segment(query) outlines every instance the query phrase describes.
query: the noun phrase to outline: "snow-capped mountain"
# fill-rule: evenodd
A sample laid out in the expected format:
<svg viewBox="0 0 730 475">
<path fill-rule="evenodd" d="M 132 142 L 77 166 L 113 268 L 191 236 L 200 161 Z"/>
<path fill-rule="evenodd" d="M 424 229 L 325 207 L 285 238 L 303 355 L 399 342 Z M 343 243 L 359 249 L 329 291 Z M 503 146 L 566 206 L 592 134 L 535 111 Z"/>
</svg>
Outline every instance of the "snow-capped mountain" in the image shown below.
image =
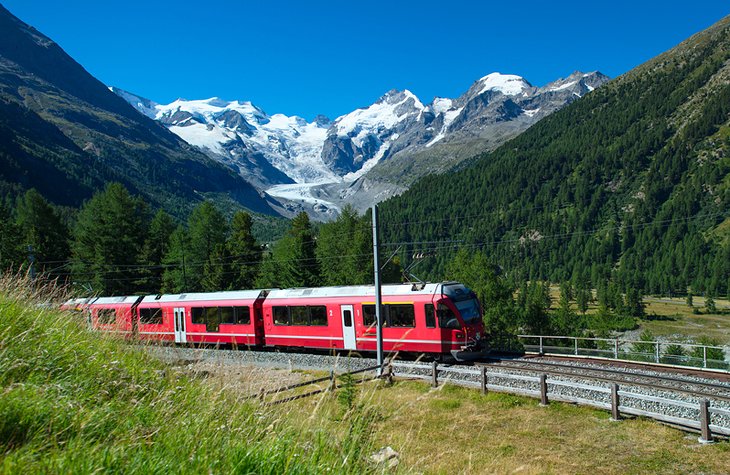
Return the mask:
<svg viewBox="0 0 730 475">
<path fill-rule="evenodd" d="M 454 99 L 437 97 L 426 106 L 410 91 L 391 90 L 369 106 L 355 110 L 332 121 L 320 115 L 311 123 L 300 117 L 280 114 L 269 115 L 250 102 L 226 101 L 216 98 L 189 101 L 180 99 L 166 105 L 158 104 L 117 88 L 110 88 L 142 113 L 158 121 L 189 143 L 198 147 L 212 157 L 232 167 L 261 190 L 290 202 L 282 211 L 292 213 L 304 208 L 323 220 L 337 214 L 339 207 L 348 202 L 362 209 L 403 190 L 410 182 L 428 173 L 440 172 L 477 153 L 492 149 L 523 131 L 538 120 L 589 92 L 607 81 L 607 77 L 598 72 L 576 73 L 537 89 L 520 76 L 492 73 L 476 81 L 463 95 Z"/>
</svg>

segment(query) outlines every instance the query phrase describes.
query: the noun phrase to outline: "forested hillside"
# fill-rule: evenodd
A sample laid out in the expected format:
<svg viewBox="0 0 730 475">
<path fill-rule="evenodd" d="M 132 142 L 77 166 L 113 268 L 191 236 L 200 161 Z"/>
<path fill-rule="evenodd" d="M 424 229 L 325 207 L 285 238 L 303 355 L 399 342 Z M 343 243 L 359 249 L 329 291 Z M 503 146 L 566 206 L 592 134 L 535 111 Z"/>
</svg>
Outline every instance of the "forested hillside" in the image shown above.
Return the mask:
<svg viewBox="0 0 730 475">
<path fill-rule="evenodd" d="M 730 18 L 726 18 L 671 50 L 633 70 L 547 118 L 492 153 L 474 158 L 468 168 L 450 174 L 426 177 L 402 195 L 381 204 L 385 243 L 407 242 L 406 259 L 415 251 L 432 250 L 436 257 L 425 259 L 418 269 L 422 276 L 440 278 L 456 249 L 481 249 L 515 281 L 527 279 L 571 280 L 600 286 L 611 280 L 625 289 L 633 288 L 655 293 L 682 293 L 688 291 L 727 294 L 730 283 L 730 66 Z"/>
<path fill-rule="evenodd" d="M 245 208 L 267 214 L 276 214 L 252 186 L 231 170 L 210 159 L 155 122 L 141 115 L 65 53 L 60 46 L 0 6 L 0 197 L 7 195 L 17 196 L 33 187 L 55 204 L 76 207 L 111 180 L 120 182 L 158 208 L 163 208 L 180 219 L 184 218 L 195 204 L 209 197 L 225 204 L 228 209 Z"/>
</svg>

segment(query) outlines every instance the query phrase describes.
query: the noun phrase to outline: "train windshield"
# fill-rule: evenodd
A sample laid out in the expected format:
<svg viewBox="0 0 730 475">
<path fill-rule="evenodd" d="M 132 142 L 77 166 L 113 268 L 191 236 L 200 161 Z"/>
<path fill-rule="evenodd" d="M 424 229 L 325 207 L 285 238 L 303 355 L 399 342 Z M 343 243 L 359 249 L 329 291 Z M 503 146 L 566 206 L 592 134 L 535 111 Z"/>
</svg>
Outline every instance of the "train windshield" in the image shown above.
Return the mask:
<svg viewBox="0 0 730 475">
<path fill-rule="evenodd" d="M 480 322 L 482 317 L 479 303 L 474 292 L 462 284 L 458 283 L 449 283 L 444 285 L 443 290 L 443 294 L 451 298 L 460 314 L 465 324 L 469 325 Z"/>
<path fill-rule="evenodd" d="M 471 299 L 454 302 L 465 324 L 469 324 L 478 323 L 481 319 L 480 309 L 479 304 L 476 298 L 471 298 Z"/>
</svg>

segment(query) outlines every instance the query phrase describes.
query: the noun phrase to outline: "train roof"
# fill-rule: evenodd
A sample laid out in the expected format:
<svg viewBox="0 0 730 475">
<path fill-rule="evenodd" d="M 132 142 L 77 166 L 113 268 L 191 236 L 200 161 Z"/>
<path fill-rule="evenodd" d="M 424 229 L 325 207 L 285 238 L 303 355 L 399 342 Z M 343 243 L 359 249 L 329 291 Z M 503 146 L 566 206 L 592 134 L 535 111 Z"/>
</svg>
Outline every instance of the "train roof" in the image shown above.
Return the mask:
<svg viewBox="0 0 730 475">
<path fill-rule="evenodd" d="M 132 305 L 141 297 L 137 296 L 119 296 L 117 297 L 100 297 L 89 301 L 89 305 L 108 305 L 125 304 Z"/>
<path fill-rule="evenodd" d="M 185 302 L 198 301 L 225 300 L 254 300 L 263 296 L 264 290 L 238 290 L 236 291 L 229 291 L 198 293 L 169 294 L 157 295 L 149 295 L 144 298 L 141 304 L 156 303 Z"/>
<path fill-rule="evenodd" d="M 304 288 L 282 289 L 272 290 L 266 299 L 301 298 L 342 297 L 369 297 L 375 295 L 375 288 L 373 285 L 367 286 L 345 286 Z M 381 286 L 382 296 L 432 295 L 440 295 L 445 292 L 447 287 L 452 286 L 464 288 L 463 284 L 456 282 L 445 282 L 441 283 L 411 284 L 389 284 Z"/>
</svg>

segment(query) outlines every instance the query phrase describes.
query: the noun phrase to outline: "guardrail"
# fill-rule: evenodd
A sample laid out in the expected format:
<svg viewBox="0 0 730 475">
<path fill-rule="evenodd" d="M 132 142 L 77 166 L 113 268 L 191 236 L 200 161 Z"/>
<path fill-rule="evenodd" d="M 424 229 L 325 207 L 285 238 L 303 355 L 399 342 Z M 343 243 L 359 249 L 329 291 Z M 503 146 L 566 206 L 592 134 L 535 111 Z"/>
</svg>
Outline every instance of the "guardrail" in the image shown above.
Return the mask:
<svg viewBox="0 0 730 475">
<path fill-rule="evenodd" d="M 465 367 L 440 367 L 436 361 L 430 367 L 425 364 L 392 362 L 392 375 L 430 380 L 432 387 L 438 387 L 440 383 L 445 381 L 464 386 L 480 388 L 484 395 L 490 390 L 540 398 L 540 405 L 548 405 L 550 400 L 580 404 L 611 411 L 611 420 L 619 421 L 625 415 L 647 417 L 688 430 L 692 430 L 700 433 L 699 441 L 704 443 L 712 442 L 714 437 L 719 436 L 726 437 L 730 436 L 730 407 L 714 407 L 709 399 L 701 399 L 693 402 L 641 393 L 632 388 L 642 388 L 642 383 L 626 383 L 622 388 L 616 383 L 607 383 L 587 384 L 571 380 L 548 379 L 547 374 L 532 376 L 507 373 L 488 373 L 487 366 L 481 366 L 477 369 Z M 682 410 L 696 414 L 695 418 L 681 417 Z M 521 388 L 506 384 L 507 381 L 520 384 Z M 579 376 L 590 381 L 591 376 Z M 494 380 L 503 382 L 498 384 Z"/>
<path fill-rule="evenodd" d="M 347 375 L 351 376 L 357 374 L 379 369 L 381 367 L 377 365 L 344 373 L 336 374 L 333 369 L 328 376 L 314 379 L 271 390 L 266 390 L 262 389 L 259 393 L 247 396 L 245 399 L 259 399 L 263 405 L 271 406 L 289 402 L 319 394 L 328 391 L 333 391 L 338 388 L 337 377 L 341 377 Z M 271 395 L 280 395 L 285 392 L 323 382 L 330 381 L 327 387 L 271 401 L 265 401 L 265 397 Z M 388 379 L 392 379 L 392 372 L 388 371 L 382 374 L 377 374 L 371 378 L 364 378 L 352 381 L 355 384 L 359 384 L 370 380 L 383 378 Z"/>
<path fill-rule="evenodd" d="M 725 347 L 672 342 L 650 341 L 542 335 L 517 335 L 518 339 L 522 342 L 526 352 L 547 355 L 577 356 L 609 359 L 621 361 L 644 362 L 726 371 L 730 371 L 730 363 L 726 359 L 730 352 Z M 683 354 L 669 354 L 667 350 L 675 352 L 680 347 Z M 722 355 L 722 359 L 712 357 L 717 355 Z"/>
</svg>

